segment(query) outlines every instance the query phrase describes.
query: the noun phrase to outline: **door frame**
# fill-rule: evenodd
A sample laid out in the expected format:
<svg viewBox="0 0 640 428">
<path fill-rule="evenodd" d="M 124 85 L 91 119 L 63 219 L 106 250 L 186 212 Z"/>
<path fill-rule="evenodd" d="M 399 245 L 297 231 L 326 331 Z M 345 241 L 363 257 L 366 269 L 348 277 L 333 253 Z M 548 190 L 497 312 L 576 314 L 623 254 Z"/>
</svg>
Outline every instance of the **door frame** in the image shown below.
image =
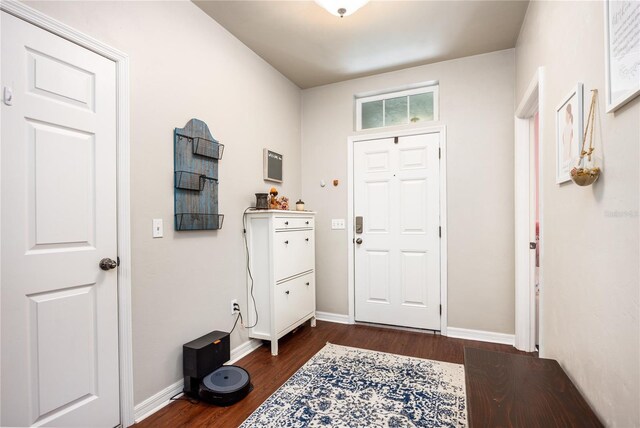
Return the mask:
<svg viewBox="0 0 640 428">
<path fill-rule="evenodd" d="M 131 266 L 130 189 L 130 122 L 129 57 L 124 53 L 95 39 L 16 0 L 0 0 L 0 10 L 5 12 L 87 49 L 115 62 L 116 68 L 116 123 L 117 165 L 117 250 L 120 264 L 117 270 L 118 294 L 119 379 L 120 424 L 125 427 L 134 424 L 133 370 L 132 347 Z"/>
<path fill-rule="evenodd" d="M 440 332 L 442 336 L 447 336 L 447 286 L 448 282 L 447 269 L 447 210 L 446 161 L 447 157 L 446 142 L 446 126 L 441 124 L 436 126 L 424 127 L 390 131 L 383 131 L 371 133 L 354 135 L 347 138 L 348 162 L 347 183 L 348 201 L 347 224 L 348 268 L 348 320 L 349 324 L 355 324 L 355 262 L 354 257 L 355 247 L 354 240 L 355 236 L 354 229 L 354 189 L 354 143 L 362 141 L 436 133 L 440 135 L 439 145 L 440 149 L 440 171 L 439 184 L 441 237 L 440 242 L 440 302 L 442 309 L 440 324 Z"/>
<path fill-rule="evenodd" d="M 544 67 L 538 67 L 515 112 L 514 164 L 515 218 L 514 226 L 515 252 L 515 347 L 520 350 L 530 352 L 535 351 L 535 328 L 536 322 L 535 299 L 535 285 L 531 284 L 530 225 L 530 179 L 531 173 L 530 154 L 531 141 L 530 122 L 538 112 L 538 170 L 539 220 L 539 301 L 538 329 L 539 343 L 539 356 L 543 357 L 543 310 L 544 282 L 543 268 L 544 264 L 544 215 L 543 204 L 544 150 L 545 121 L 543 97 Z"/>
</svg>

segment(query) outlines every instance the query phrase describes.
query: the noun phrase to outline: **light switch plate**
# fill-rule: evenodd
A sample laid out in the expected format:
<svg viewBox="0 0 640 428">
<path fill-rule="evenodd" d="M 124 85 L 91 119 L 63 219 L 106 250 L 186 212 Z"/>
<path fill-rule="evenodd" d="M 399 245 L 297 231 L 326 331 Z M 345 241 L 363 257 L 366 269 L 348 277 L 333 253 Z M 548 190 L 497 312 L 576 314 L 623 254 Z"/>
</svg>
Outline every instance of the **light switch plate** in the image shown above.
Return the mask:
<svg viewBox="0 0 640 428">
<path fill-rule="evenodd" d="M 153 219 L 153 238 L 162 238 L 163 236 L 163 220 L 161 219 Z"/>
<path fill-rule="evenodd" d="M 332 219 L 332 223 L 331 223 L 333 231 L 334 230 L 340 230 L 345 229 L 345 219 Z"/>
</svg>

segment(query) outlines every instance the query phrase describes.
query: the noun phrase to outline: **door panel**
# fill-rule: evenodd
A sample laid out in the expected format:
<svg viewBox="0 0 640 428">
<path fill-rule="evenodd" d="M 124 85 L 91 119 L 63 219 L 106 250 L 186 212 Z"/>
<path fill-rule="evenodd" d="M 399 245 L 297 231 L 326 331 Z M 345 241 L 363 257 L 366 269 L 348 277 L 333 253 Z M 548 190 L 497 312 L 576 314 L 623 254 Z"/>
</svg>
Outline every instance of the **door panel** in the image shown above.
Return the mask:
<svg viewBox="0 0 640 428">
<path fill-rule="evenodd" d="M 78 130 L 64 129 L 51 124 L 37 123 L 27 120 L 29 158 L 26 173 L 34 180 L 34 184 L 30 189 L 34 193 L 29 196 L 29 218 L 35 218 L 35 222 L 29 225 L 31 235 L 35 236 L 34 247 L 60 248 L 63 244 L 76 244 L 76 246 L 93 246 L 95 231 L 95 179 L 94 175 L 95 153 L 95 135 Z"/>
<path fill-rule="evenodd" d="M 2 12 L 2 86 L 11 87 L 14 95 L 13 106 L 2 105 L 1 174 L 2 331 L 2 426 L 46 425 L 51 426 L 116 426 L 119 422 L 117 270 L 103 271 L 97 266 L 101 258 L 117 258 L 116 199 L 116 79 L 114 63 L 90 51 Z"/>
<path fill-rule="evenodd" d="M 428 257 L 426 252 L 410 251 L 401 251 L 401 270 L 402 292 L 402 297 L 401 301 L 402 305 L 410 305 L 414 306 L 427 307 L 427 294 L 425 289 L 422 285 L 428 283 L 427 267 L 428 265 Z"/>
<path fill-rule="evenodd" d="M 354 235 L 363 242 L 355 245 L 355 318 L 359 321 L 440 330 L 440 253 L 439 230 L 439 133 L 398 138 L 397 145 L 393 138 L 358 142 L 354 146 L 354 215 L 363 217 L 363 233 Z"/>
<path fill-rule="evenodd" d="M 93 110 L 93 101 L 95 94 L 95 77 L 93 73 L 79 68 L 71 64 L 49 56 L 43 53 L 27 48 L 28 68 L 28 85 L 30 92 L 61 102 Z"/>
<path fill-rule="evenodd" d="M 365 183 L 366 189 L 366 209 L 369 214 L 364 225 L 365 230 L 369 233 L 374 233 L 385 234 L 389 232 L 391 204 L 390 196 L 389 181 L 368 181 Z"/>
<path fill-rule="evenodd" d="M 67 405 L 96 398 L 98 376 L 96 362 L 98 355 L 95 338 L 96 319 L 95 284 L 30 296 L 30 317 L 32 321 L 30 331 L 30 341 L 35 352 L 31 355 L 33 372 L 38 374 L 33 379 L 33 390 L 39 394 L 32 396 L 33 415 L 35 419 L 49 414 Z M 71 377 L 67 377 L 71 373 L 75 374 Z"/>
<path fill-rule="evenodd" d="M 400 216 L 400 232 L 403 234 L 425 234 L 427 230 L 427 225 L 429 220 L 426 211 L 428 195 L 428 188 L 426 179 L 412 179 L 408 180 L 399 180 Z"/>
<path fill-rule="evenodd" d="M 390 294 L 389 290 L 390 278 L 390 256 L 388 251 L 384 251 L 366 250 L 366 268 L 368 272 L 366 279 L 366 288 L 367 294 L 365 295 L 367 303 L 389 303 Z"/>
</svg>

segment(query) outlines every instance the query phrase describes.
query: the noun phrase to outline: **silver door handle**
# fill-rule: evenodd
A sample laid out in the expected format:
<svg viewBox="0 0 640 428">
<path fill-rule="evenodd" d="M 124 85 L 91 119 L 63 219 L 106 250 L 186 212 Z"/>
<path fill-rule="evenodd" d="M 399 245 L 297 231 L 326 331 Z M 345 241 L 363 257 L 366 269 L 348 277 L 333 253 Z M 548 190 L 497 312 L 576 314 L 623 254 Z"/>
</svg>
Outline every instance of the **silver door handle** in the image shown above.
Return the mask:
<svg viewBox="0 0 640 428">
<path fill-rule="evenodd" d="M 361 238 L 357 238 L 355 242 L 357 243 L 355 244 L 362 244 L 363 240 Z"/>
<path fill-rule="evenodd" d="M 99 262 L 99 266 L 102 270 L 107 271 L 115 268 L 119 265 L 118 264 L 117 262 L 109 258 L 104 258 Z"/>
</svg>

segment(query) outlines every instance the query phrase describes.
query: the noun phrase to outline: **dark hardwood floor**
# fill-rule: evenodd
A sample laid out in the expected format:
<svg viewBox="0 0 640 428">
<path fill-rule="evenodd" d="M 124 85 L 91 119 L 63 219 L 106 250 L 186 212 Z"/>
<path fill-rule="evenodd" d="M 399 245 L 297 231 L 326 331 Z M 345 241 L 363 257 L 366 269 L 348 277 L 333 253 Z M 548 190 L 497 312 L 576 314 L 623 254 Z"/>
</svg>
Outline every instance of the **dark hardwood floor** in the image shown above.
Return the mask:
<svg viewBox="0 0 640 428">
<path fill-rule="evenodd" d="M 555 360 L 503 353 L 471 348 L 466 348 L 464 353 L 469 426 L 474 427 L 507 427 L 556 428 L 573 427 L 586 428 L 603 426 L 571 380 Z"/>
<path fill-rule="evenodd" d="M 312 328 L 307 324 L 281 339 L 279 346 L 279 355 L 275 357 L 271 356 L 269 347 L 264 345 L 235 364 L 248 370 L 251 375 L 254 389 L 244 400 L 229 407 L 219 407 L 203 404 L 192 404 L 187 401 L 175 401 L 134 426 L 138 428 L 151 427 L 237 427 L 266 399 L 308 360 L 328 342 L 335 344 L 403 355 L 462 364 L 464 356 L 464 347 L 468 346 L 489 350 L 528 355 L 510 346 L 442 337 L 438 335 L 359 325 L 346 325 L 317 321 L 317 328 Z"/>
</svg>

